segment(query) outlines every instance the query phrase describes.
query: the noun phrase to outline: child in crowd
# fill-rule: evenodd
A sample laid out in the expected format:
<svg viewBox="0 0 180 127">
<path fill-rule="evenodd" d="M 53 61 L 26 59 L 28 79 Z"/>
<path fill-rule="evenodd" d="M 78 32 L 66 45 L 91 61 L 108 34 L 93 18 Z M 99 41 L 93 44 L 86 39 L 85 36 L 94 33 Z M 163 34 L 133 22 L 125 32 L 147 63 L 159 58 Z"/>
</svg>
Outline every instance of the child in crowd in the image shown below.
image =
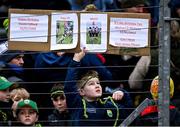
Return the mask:
<svg viewBox="0 0 180 127">
<path fill-rule="evenodd" d="M 150 105 L 144 109 L 144 112 L 143 110 L 138 118 L 136 118 L 136 119 L 132 125 L 141 126 L 158 126 L 158 119 L 159 121 L 158 112 L 158 105 L 157 107 L 158 101 L 158 92 L 159 78 L 157 75 L 153 80 L 151 84 L 150 90 L 152 97 L 154 101 L 155 102 L 151 104 L 153 105 Z M 170 118 L 170 125 L 173 126 L 179 126 L 180 124 L 180 113 L 176 107 L 174 105 L 170 104 L 169 106 Z M 169 87 L 170 93 L 170 98 L 172 98 L 174 94 L 174 83 L 172 79 L 170 77 L 170 89 Z"/>
<path fill-rule="evenodd" d="M 12 108 L 13 112 L 13 116 L 16 117 L 16 110 L 18 102 L 29 98 L 30 96 L 30 95 L 26 89 L 22 88 L 15 88 L 17 89 L 13 89 L 10 93 L 10 97 L 13 102 Z"/>
<path fill-rule="evenodd" d="M 64 92 L 64 86 L 61 84 L 56 84 L 52 87 L 51 92 L 51 99 L 55 109 L 53 111 L 48 117 L 48 121 L 50 126 L 66 126 L 68 125 L 69 115 L 67 108 L 66 102 L 66 98 Z"/>
<path fill-rule="evenodd" d="M 11 125 L 12 115 L 10 110 L 11 108 L 10 109 L 11 104 L 9 103 L 10 99 L 10 95 L 9 97 L 10 92 L 10 88 L 14 86 L 14 83 L 10 82 L 4 77 L 0 76 L 0 126 L 6 126 Z"/>
<path fill-rule="evenodd" d="M 69 108 L 69 112 L 71 116 L 71 124 L 74 126 L 93 126 L 91 125 L 98 126 L 115 126 L 119 124 L 119 119 L 123 120 L 128 114 L 127 110 L 124 108 L 128 108 L 132 106 L 131 98 L 127 92 L 123 90 L 114 91 L 114 92 L 111 98 L 110 96 L 105 99 L 99 99 L 102 95 L 102 87 L 101 87 L 98 75 L 99 74 L 95 71 L 91 71 L 82 77 L 77 84 L 76 82 L 78 78 L 79 71 L 81 64 L 81 60 L 85 55 L 85 50 L 84 50 L 79 53 L 75 53 L 74 57 L 69 66 L 69 67 L 66 78 L 64 91 L 66 96 L 67 107 Z"/>
<path fill-rule="evenodd" d="M 36 123 L 38 120 L 39 115 L 38 108 L 36 102 L 33 101 L 28 99 L 27 99 L 20 101 L 17 106 L 16 114 L 18 123 L 18 126 L 28 126 L 41 127 L 41 125 L 40 124 L 36 124 Z"/>
</svg>

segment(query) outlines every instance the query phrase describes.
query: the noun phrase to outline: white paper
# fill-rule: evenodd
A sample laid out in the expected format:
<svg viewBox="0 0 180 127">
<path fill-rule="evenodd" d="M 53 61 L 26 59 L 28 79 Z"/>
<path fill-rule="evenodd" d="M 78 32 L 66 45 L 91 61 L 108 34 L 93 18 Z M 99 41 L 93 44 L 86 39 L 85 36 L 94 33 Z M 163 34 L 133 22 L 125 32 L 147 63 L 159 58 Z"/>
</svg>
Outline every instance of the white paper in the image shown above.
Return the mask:
<svg viewBox="0 0 180 127">
<path fill-rule="evenodd" d="M 34 42 L 47 42 L 48 34 L 48 15 L 44 15 L 26 14 L 13 14 L 13 12 L 10 16 L 10 41 L 17 41 Z"/>
<path fill-rule="evenodd" d="M 121 47 L 138 48 L 144 47 L 148 46 L 148 36 L 149 20 L 147 19 L 129 18 L 110 18 L 110 39 L 109 44 L 113 45 L 114 46 Z"/>
<path fill-rule="evenodd" d="M 78 42 L 78 18 L 76 13 L 52 13 L 51 28 L 51 45 L 50 49 L 52 50 L 67 49 L 71 49 L 76 47 Z"/>
<path fill-rule="evenodd" d="M 80 25 L 81 23 L 80 30 L 80 45 L 81 49 L 85 47 L 88 52 L 106 52 L 107 48 L 107 14 L 93 14 L 83 13 L 82 15 L 81 13 Z"/>
<path fill-rule="evenodd" d="M 0 55 L 7 51 L 8 49 L 8 42 L 6 42 L 8 41 L 4 42 L 0 44 Z"/>
</svg>

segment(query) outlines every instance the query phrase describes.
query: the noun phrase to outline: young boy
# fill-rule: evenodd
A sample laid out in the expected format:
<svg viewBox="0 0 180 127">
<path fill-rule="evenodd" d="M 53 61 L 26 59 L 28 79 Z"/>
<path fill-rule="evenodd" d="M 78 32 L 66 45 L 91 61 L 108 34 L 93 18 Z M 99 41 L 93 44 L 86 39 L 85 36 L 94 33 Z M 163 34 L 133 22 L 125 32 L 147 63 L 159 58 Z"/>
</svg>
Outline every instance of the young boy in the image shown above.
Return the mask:
<svg viewBox="0 0 180 127">
<path fill-rule="evenodd" d="M 9 94 L 11 93 L 9 91 L 10 87 L 11 87 L 15 84 L 11 82 L 10 82 L 4 77 L 0 76 L 0 126 L 6 126 L 10 125 L 10 122 L 8 121 L 11 121 L 12 115 L 10 111 L 12 110 L 10 110 L 11 108 L 11 104 L 9 102 L 10 98 Z"/>
<path fill-rule="evenodd" d="M 85 52 L 84 50 L 79 53 L 76 53 L 73 58 L 72 62 L 70 63 L 66 79 L 64 91 L 65 92 L 67 105 L 71 116 L 71 124 L 74 126 L 117 126 L 119 121 L 119 117 L 121 119 L 125 119 L 128 114 L 125 109 L 131 107 L 131 99 L 128 94 L 128 93 L 123 90 L 117 91 L 113 93 L 112 97 L 108 97 L 104 100 L 100 99 L 102 95 L 102 87 L 101 87 L 97 72 L 93 71 L 90 72 L 92 73 L 87 73 L 78 83 L 74 82 L 77 80 L 80 64 L 81 59 L 85 56 Z M 114 102 L 117 101 L 117 103 Z"/>
<path fill-rule="evenodd" d="M 53 111 L 48 117 L 48 121 L 50 126 L 68 126 L 69 114 L 67 108 L 66 102 L 66 98 L 64 92 L 64 86 L 61 84 L 56 84 L 52 87 L 51 92 L 51 98 L 53 105 L 55 109 Z"/>
<path fill-rule="evenodd" d="M 18 125 L 23 126 L 30 126 L 41 127 L 41 125 L 40 124 L 36 124 L 36 123 L 38 120 L 39 115 L 37 114 L 39 114 L 38 109 L 36 102 L 33 101 L 28 99 L 27 99 L 20 101 L 17 106 L 16 114 L 18 122 L 19 122 Z"/>
</svg>

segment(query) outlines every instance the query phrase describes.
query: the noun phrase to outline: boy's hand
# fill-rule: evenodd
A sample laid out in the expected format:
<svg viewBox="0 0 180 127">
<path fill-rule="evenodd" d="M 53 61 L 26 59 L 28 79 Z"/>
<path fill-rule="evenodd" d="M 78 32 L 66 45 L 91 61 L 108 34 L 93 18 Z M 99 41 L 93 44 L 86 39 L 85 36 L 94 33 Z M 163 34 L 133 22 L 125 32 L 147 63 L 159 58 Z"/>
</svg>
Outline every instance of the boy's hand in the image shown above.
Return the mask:
<svg viewBox="0 0 180 127">
<path fill-rule="evenodd" d="M 65 54 L 65 52 L 57 52 L 56 54 L 59 56 L 61 56 Z"/>
<path fill-rule="evenodd" d="M 83 57 L 85 56 L 85 51 L 86 53 L 85 49 L 85 47 L 82 51 L 81 49 L 81 52 L 77 53 L 74 54 L 73 60 L 77 62 L 80 62 Z"/>
<path fill-rule="evenodd" d="M 115 91 L 117 92 L 114 92 L 112 96 L 113 100 L 118 101 L 118 100 L 122 100 L 123 96 L 124 96 L 124 92 L 120 91 Z"/>
</svg>

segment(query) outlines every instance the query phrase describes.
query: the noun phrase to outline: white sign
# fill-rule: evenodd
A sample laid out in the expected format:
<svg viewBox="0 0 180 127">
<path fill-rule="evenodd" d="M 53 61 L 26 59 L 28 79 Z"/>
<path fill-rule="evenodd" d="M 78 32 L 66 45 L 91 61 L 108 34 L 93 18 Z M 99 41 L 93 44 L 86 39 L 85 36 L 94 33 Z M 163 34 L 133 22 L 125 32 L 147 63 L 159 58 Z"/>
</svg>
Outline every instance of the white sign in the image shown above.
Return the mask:
<svg viewBox="0 0 180 127">
<path fill-rule="evenodd" d="M 48 34 L 48 15 L 44 15 L 26 14 L 13 14 L 13 12 L 10 16 L 10 41 L 16 41 L 33 42 L 47 42 Z"/>
<path fill-rule="evenodd" d="M 109 41 L 111 45 L 119 47 L 120 47 L 139 48 L 148 46 L 148 36 L 149 20 L 147 19 L 129 18 L 110 18 L 110 41 Z"/>
<path fill-rule="evenodd" d="M 80 46 L 82 50 L 85 47 L 88 52 L 106 52 L 107 48 L 107 14 L 94 14 L 82 13 L 80 19 L 80 25 L 81 23 L 80 30 Z"/>
<path fill-rule="evenodd" d="M 52 50 L 67 49 L 71 49 L 76 47 L 78 42 L 78 18 L 76 13 L 52 13 L 51 28 L 51 45 L 50 49 Z"/>
</svg>

